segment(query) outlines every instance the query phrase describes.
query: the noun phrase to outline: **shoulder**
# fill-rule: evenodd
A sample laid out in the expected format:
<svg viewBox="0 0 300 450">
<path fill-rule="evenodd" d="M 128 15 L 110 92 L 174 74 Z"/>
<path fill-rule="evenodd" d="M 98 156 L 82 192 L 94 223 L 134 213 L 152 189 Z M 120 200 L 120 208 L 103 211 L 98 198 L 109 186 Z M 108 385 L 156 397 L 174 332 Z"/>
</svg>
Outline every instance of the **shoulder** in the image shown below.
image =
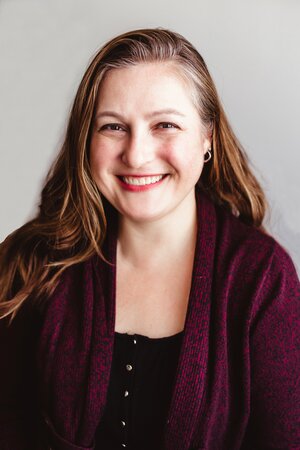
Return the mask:
<svg viewBox="0 0 300 450">
<path fill-rule="evenodd" d="M 248 308 L 248 312 L 253 319 L 257 314 L 259 310 L 272 307 L 285 309 L 289 302 L 291 309 L 299 305 L 300 294 L 299 279 L 293 262 L 287 250 L 271 236 L 256 228 L 245 224 L 222 207 L 215 206 L 216 216 L 216 234 L 215 249 L 214 278 L 218 289 L 226 290 L 228 296 L 234 304 Z"/>
<path fill-rule="evenodd" d="M 216 214 L 216 250 L 227 263 L 239 265 L 248 271 L 254 270 L 257 266 L 261 272 L 281 270 L 281 271 L 296 272 L 293 262 L 287 250 L 271 235 L 253 226 L 245 224 L 223 207 L 215 206 Z"/>
</svg>

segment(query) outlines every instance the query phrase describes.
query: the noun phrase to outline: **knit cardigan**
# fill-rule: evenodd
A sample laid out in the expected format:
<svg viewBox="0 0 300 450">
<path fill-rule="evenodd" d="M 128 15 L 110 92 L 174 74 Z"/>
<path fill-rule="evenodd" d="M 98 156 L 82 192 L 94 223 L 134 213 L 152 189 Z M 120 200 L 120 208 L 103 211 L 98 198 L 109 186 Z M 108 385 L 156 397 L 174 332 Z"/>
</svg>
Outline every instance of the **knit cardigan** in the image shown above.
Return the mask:
<svg viewBox="0 0 300 450">
<path fill-rule="evenodd" d="M 300 411 L 299 372 L 300 322 L 299 281 L 293 264 L 287 253 L 272 237 L 244 224 L 223 207 L 214 205 L 203 192 L 197 190 L 198 231 L 191 288 L 184 328 L 184 332 L 168 415 L 163 436 L 164 450 L 237 450 L 300 449 Z M 93 450 L 95 433 L 104 412 L 113 353 L 115 318 L 116 254 L 117 229 L 110 225 L 103 252 L 109 263 L 95 256 L 83 263 L 71 266 L 64 272 L 54 293 L 47 301 L 42 313 L 28 304 L 10 328 L 6 328 L 5 321 L 0 321 L 1 362 L 0 389 L 0 450 L 56 449 L 61 450 Z"/>
</svg>

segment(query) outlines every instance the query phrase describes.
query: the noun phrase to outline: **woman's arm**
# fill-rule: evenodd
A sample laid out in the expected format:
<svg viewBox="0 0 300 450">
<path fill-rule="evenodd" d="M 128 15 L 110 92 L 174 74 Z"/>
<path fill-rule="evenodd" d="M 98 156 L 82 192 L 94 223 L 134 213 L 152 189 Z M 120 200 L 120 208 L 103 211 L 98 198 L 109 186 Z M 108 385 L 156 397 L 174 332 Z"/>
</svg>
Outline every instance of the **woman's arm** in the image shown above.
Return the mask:
<svg viewBox="0 0 300 450">
<path fill-rule="evenodd" d="M 280 246 L 276 246 L 273 258 L 261 289 L 263 301 L 259 306 L 253 325 L 250 339 L 251 379 L 251 417 L 243 450 L 254 449 L 259 450 L 278 449 L 283 450 L 300 449 L 300 287 L 295 268 L 289 256 Z"/>
</svg>

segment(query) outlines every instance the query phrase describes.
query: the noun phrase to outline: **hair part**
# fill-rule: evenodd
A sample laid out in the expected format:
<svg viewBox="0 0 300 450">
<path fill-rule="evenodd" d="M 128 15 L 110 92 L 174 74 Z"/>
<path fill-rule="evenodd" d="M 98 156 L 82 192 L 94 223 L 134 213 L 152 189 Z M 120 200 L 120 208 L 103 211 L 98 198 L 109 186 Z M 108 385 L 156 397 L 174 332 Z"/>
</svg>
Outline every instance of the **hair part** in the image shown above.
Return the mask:
<svg viewBox="0 0 300 450">
<path fill-rule="evenodd" d="M 89 145 L 99 86 L 108 71 L 143 63 L 168 63 L 190 86 L 192 99 L 199 113 L 201 120 L 211 137 L 213 156 L 212 160 L 205 165 L 198 184 L 215 203 L 223 205 L 232 211 L 243 222 L 261 228 L 266 209 L 266 200 L 263 192 L 249 165 L 246 155 L 231 128 L 221 105 L 215 86 L 202 57 L 190 42 L 177 33 L 164 29 L 143 29 L 125 33 L 111 40 L 98 51 L 87 69 L 79 86 L 71 112 L 64 142 L 57 158 L 47 176 L 41 195 L 41 200 L 38 213 L 35 218 L 7 237 L 0 247 L 0 317 L 10 316 L 11 321 L 23 303 L 30 298 L 34 301 L 49 297 L 56 287 L 61 273 L 70 266 L 84 261 L 96 253 L 103 258 L 102 246 L 107 226 L 107 222 L 101 194 L 92 177 L 89 164 Z"/>
</svg>

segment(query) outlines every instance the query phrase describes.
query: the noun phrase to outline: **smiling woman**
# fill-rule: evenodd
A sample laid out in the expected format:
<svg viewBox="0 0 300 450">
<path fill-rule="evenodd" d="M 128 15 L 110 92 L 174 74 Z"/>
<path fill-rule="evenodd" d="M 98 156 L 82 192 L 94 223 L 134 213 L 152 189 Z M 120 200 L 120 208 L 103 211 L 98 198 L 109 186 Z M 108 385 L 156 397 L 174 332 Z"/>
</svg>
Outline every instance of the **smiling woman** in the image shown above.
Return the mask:
<svg viewBox="0 0 300 450">
<path fill-rule="evenodd" d="M 85 450 L 129 448 L 135 450 L 212 450 L 295 449 L 300 447 L 299 414 L 299 281 L 289 255 L 262 227 L 266 206 L 265 196 L 250 168 L 246 155 L 231 129 L 204 61 L 192 44 L 178 34 L 164 29 L 146 29 L 129 32 L 110 40 L 94 57 L 82 79 L 72 109 L 64 144 L 45 181 L 38 215 L 8 237 L 0 246 L 0 311 L 1 357 L 6 363 L 0 373 L 0 448 L 4 450 Z"/>
</svg>

